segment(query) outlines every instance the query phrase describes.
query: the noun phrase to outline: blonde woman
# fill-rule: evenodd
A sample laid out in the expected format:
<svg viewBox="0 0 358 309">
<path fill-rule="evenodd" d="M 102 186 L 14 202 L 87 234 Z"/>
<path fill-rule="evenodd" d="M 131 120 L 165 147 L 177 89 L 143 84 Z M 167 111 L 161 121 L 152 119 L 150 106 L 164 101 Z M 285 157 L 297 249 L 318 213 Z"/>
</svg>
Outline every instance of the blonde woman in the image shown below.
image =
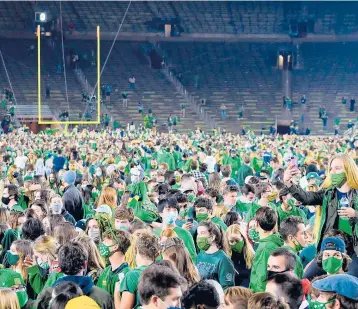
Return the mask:
<svg viewBox="0 0 358 309">
<path fill-rule="evenodd" d="M 18 299 L 16 292 L 9 288 L 0 288 L 0 309 L 20 309 L 20 307 Z"/>
<path fill-rule="evenodd" d="M 230 256 L 235 268 L 235 285 L 245 287 L 249 287 L 251 270 L 253 259 L 255 253 L 253 248 L 246 234 L 240 227 L 238 224 L 234 224 L 229 226 L 226 232 L 225 236 L 230 249 Z"/>
<path fill-rule="evenodd" d="M 50 273 L 56 270 L 58 265 L 56 252 L 58 247 L 54 238 L 50 236 L 43 235 L 36 239 L 33 246 L 34 256 L 27 256 L 24 261 L 24 265 L 27 269 L 28 273 L 28 280 L 35 293 L 38 294 L 42 291 Z"/>
<path fill-rule="evenodd" d="M 353 232 L 352 228 L 358 220 L 356 216 L 358 208 L 357 198 L 358 180 L 358 168 L 352 158 L 345 154 L 336 154 L 330 160 L 328 166 L 327 176 L 320 191 L 316 192 L 306 192 L 298 186 L 293 184 L 292 180 L 299 172 L 298 168 L 288 167 L 284 174 L 284 181 L 290 192 L 295 199 L 301 202 L 305 205 L 322 205 L 322 210 L 320 215 L 316 214 L 315 229 L 316 232 L 315 237 L 317 241 L 317 247 L 319 248 L 321 244 L 323 235 L 337 226 L 342 231 L 349 235 L 354 234 L 354 238 L 358 236 L 355 228 Z M 358 251 L 358 243 L 355 241 L 354 251 Z"/>
</svg>

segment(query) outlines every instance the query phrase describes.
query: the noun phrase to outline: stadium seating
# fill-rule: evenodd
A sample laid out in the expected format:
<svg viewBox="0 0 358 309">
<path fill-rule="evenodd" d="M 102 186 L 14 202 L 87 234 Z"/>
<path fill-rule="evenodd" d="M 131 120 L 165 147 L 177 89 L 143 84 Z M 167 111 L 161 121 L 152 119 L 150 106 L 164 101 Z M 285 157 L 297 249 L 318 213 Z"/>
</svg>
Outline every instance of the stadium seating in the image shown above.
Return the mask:
<svg viewBox="0 0 358 309">
<path fill-rule="evenodd" d="M 108 84 L 112 86 L 111 104 L 108 107 L 109 115 L 114 119 L 119 120 L 123 126 L 133 120 L 137 125 L 143 122 L 142 116 L 137 112 L 137 103 L 141 102 L 146 113 L 151 107 L 160 127 L 167 122 L 169 115 L 176 116 L 180 116 L 180 106 L 183 102 L 186 106 L 186 117 L 178 123 L 177 129 L 183 132 L 197 128 L 208 129 L 208 126 L 202 121 L 198 117 L 188 104 L 186 104 L 184 99 L 166 79 L 163 73 L 150 67 L 148 60 L 142 50 L 143 44 L 139 43 L 127 42 L 120 41 L 115 44 L 102 75 L 101 84 Z M 96 43 L 91 41 L 70 42 L 71 45 L 82 54 L 96 49 Z M 82 69 L 91 84 L 95 86 L 97 76 L 96 67 L 87 65 L 87 67 L 81 64 Z M 111 44 L 110 42 L 101 42 L 101 61 L 103 65 Z M 128 108 L 122 109 L 122 99 L 121 94 L 124 90 L 128 92 Z M 133 75 L 136 79 L 136 83 L 135 90 L 130 89 L 129 80 Z"/>
<path fill-rule="evenodd" d="M 15 95 L 18 104 L 30 104 L 37 105 L 37 53 L 36 49 L 32 54 L 28 49 L 32 45 L 36 46 L 36 40 L 6 40 L 1 42 L 3 55 Z M 63 110 L 68 108 L 65 92 L 64 74 L 56 74 L 57 66 L 61 58 L 59 47 L 53 49 L 44 41 L 42 45 L 42 102 L 47 104 L 57 117 L 59 111 Z M 69 111 L 74 119 L 78 119 L 79 114 L 85 105 L 81 103 L 81 88 L 71 68 L 67 68 L 67 79 L 69 106 Z M 0 88 L 9 87 L 9 85 L 4 67 L 1 62 L 0 69 Z M 45 99 L 46 84 L 49 84 L 51 89 L 51 99 Z"/>
<path fill-rule="evenodd" d="M 344 34 L 353 33 L 358 30 L 357 15 L 358 10 L 358 3 L 327 2 L 323 3 L 317 2 L 292 3 L 284 2 L 257 2 L 210 1 L 204 2 L 178 1 L 174 2 L 166 1 L 145 1 L 141 2 L 132 2 L 127 16 L 123 24 L 122 31 L 131 32 L 141 32 L 156 31 L 149 28 L 147 24 L 154 18 L 180 18 L 184 33 L 256 34 L 289 33 L 289 22 L 314 21 L 314 32 L 320 34 Z M 104 6 L 102 1 L 62 1 L 63 21 L 65 28 L 71 20 L 75 25 L 75 29 L 79 31 L 92 31 L 96 25 L 100 24 L 103 31 L 116 31 L 129 2 L 106 2 Z M 0 30 L 14 29 L 21 30 L 27 29 L 31 30 L 35 11 L 46 10 L 54 16 L 59 16 L 59 2 L 11 2 L 1 1 L 0 6 Z M 357 7 L 352 11 L 352 5 Z"/>
</svg>

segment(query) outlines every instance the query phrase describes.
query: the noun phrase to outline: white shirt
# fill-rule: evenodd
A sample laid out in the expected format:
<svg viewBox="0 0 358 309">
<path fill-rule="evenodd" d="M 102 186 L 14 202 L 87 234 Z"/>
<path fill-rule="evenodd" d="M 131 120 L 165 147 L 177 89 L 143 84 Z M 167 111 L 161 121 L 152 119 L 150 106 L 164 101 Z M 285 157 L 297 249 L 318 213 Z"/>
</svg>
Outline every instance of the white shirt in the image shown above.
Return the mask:
<svg viewBox="0 0 358 309">
<path fill-rule="evenodd" d="M 212 156 L 207 156 L 204 162 L 205 163 L 207 164 L 208 168 L 209 169 L 207 169 L 209 173 L 213 173 L 214 171 L 215 166 L 216 162 L 215 158 Z"/>
<path fill-rule="evenodd" d="M 28 158 L 26 156 L 22 155 L 23 156 L 17 156 L 15 159 L 15 165 L 16 167 L 21 169 L 25 169 L 27 161 L 28 161 Z"/>
</svg>

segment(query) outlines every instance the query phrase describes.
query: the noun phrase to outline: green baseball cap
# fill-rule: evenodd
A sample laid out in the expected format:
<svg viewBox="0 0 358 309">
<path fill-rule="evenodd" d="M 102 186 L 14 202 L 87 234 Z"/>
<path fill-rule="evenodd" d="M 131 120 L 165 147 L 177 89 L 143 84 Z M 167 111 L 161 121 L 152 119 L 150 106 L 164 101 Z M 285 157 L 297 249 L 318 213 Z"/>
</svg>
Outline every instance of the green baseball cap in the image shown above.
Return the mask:
<svg viewBox="0 0 358 309">
<path fill-rule="evenodd" d="M 11 269 L 0 269 L 0 287 L 5 288 L 9 288 L 13 289 L 16 293 L 18 298 L 20 307 L 24 307 L 28 301 L 28 297 L 26 289 L 26 286 L 22 277 L 19 273 L 16 272 Z"/>
</svg>

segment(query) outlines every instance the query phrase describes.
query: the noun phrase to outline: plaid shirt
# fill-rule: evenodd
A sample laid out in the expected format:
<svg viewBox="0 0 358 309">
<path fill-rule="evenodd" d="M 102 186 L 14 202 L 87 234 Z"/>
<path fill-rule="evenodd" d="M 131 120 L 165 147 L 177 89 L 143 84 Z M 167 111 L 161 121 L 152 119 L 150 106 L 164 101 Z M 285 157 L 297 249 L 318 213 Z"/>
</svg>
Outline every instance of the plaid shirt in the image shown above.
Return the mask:
<svg viewBox="0 0 358 309">
<path fill-rule="evenodd" d="M 191 171 L 189 174 L 193 176 L 196 180 L 201 179 L 201 180 L 203 183 L 204 187 L 208 186 L 205 174 L 199 171 Z"/>
</svg>

